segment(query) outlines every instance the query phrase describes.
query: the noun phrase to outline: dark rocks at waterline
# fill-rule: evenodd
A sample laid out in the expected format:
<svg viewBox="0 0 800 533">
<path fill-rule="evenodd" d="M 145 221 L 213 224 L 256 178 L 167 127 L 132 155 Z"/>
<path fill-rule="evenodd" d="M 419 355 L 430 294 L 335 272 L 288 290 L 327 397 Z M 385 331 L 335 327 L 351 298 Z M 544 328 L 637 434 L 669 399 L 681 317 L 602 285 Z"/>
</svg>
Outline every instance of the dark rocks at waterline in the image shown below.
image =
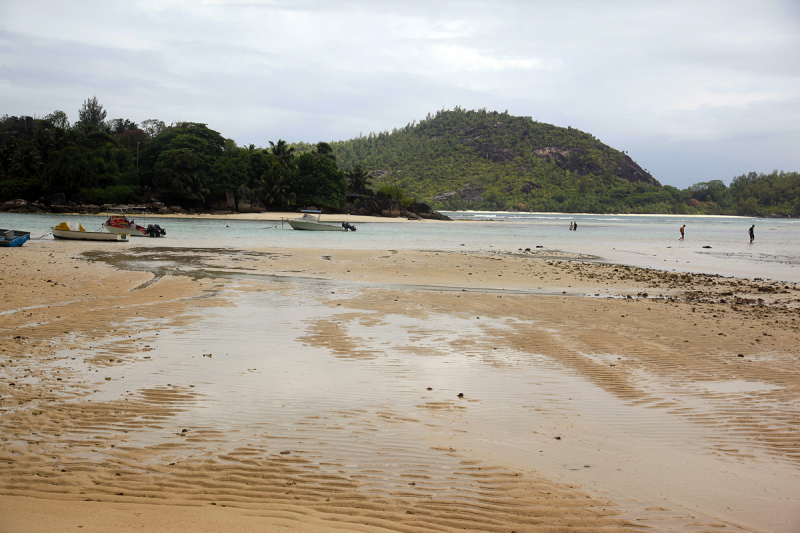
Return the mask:
<svg viewBox="0 0 800 533">
<path fill-rule="evenodd" d="M 86 205 L 75 204 L 73 205 L 55 205 L 47 206 L 43 204 L 34 202 L 28 202 L 24 200 L 16 200 L 4 203 L 0 208 L 1 212 L 24 213 L 55 213 L 59 214 L 68 213 L 91 214 L 97 214 L 103 211 L 103 207 L 92 204 Z"/>
<path fill-rule="evenodd" d="M 437 220 L 451 220 L 448 216 L 444 215 L 439 212 L 432 209 L 428 204 L 422 203 L 415 203 L 410 207 L 409 211 L 416 215 L 420 218 L 424 219 Z"/>
<path fill-rule="evenodd" d="M 49 206 L 60 205 L 67 205 L 67 199 L 65 193 L 57 193 L 45 198 L 40 198 L 39 203 Z"/>
<path fill-rule="evenodd" d="M 262 213 L 267 211 L 266 207 L 250 188 L 243 185 L 236 190 L 226 189 L 224 199 L 219 200 L 211 203 L 209 212 L 215 214 L 232 214 L 237 212 L 242 213 Z"/>
<path fill-rule="evenodd" d="M 204 209 L 186 208 L 175 205 L 167 207 L 160 202 L 130 205 L 119 205 L 105 204 L 101 206 L 90 204 L 81 204 L 70 201 L 63 204 L 46 205 L 38 202 L 29 202 L 25 200 L 17 199 L 0 204 L 0 212 L 25 214 L 46 213 L 59 214 L 90 214 L 94 215 L 107 213 L 112 210 L 121 210 L 130 214 L 135 214 L 141 208 L 145 208 L 145 213 L 165 215 L 180 214 L 219 214 L 219 211 Z M 234 211 L 226 211 L 221 214 L 230 214 Z M 131 208 L 135 206 L 136 210 Z"/>
<path fill-rule="evenodd" d="M 76 196 L 68 201 L 63 193 L 58 193 L 46 198 L 41 198 L 39 202 L 32 202 L 22 199 L 11 200 L 0 205 L 0 212 L 22 213 L 89 214 L 99 214 L 108 212 L 113 208 L 125 209 L 132 206 L 147 208 L 147 212 L 160 215 L 183 214 L 206 214 L 262 213 L 268 211 L 251 189 L 243 186 L 235 191 L 227 190 L 224 200 L 213 203 L 207 208 L 187 208 L 177 205 L 167 206 L 152 196 L 147 201 L 117 206 L 110 204 L 97 205 L 90 203 L 88 197 Z M 401 206 L 396 199 L 388 195 L 367 191 L 367 194 L 348 194 L 345 212 L 354 215 L 394 218 L 402 217 L 411 220 L 452 220 L 424 203 L 415 203 L 407 208 Z"/>
<path fill-rule="evenodd" d="M 372 216 L 378 216 L 390 218 L 395 218 L 401 216 L 401 208 L 396 199 L 390 196 L 382 194 L 374 195 L 370 190 L 367 194 L 359 195 L 349 195 L 347 200 L 352 200 L 352 203 L 348 203 L 347 210 L 351 215 Z"/>
<path fill-rule="evenodd" d="M 236 192 L 237 204 L 236 203 L 237 208 L 240 213 L 261 213 L 266 212 L 266 209 L 262 202 L 258 199 L 251 189 L 242 185 Z"/>
<path fill-rule="evenodd" d="M 49 212 L 48 207 L 42 204 L 34 202 L 29 202 L 22 199 L 16 199 L 5 202 L 0 207 L 0 211 L 11 213 L 44 213 Z"/>
<path fill-rule="evenodd" d="M 386 218 L 394 218 L 403 217 L 412 220 L 426 219 L 439 220 L 451 220 L 450 218 L 434 210 L 425 203 L 414 203 L 408 208 L 401 207 L 396 199 L 380 192 L 376 194 L 368 190 L 366 194 L 348 194 L 346 212 L 352 215 L 385 217 Z"/>
<path fill-rule="evenodd" d="M 93 204 L 82 204 L 71 201 L 66 202 L 63 194 L 56 194 L 40 202 L 30 202 L 20 199 L 8 201 L 0 205 L 0 212 L 15 213 L 42 213 L 65 214 L 100 214 L 108 212 L 113 208 L 118 207 L 111 204 L 104 204 L 100 206 Z M 178 213 L 185 214 L 190 212 L 179 206 L 165 207 L 163 203 L 156 202 L 136 207 L 144 207 L 151 213 L 169 214 Z M 124 210 L 126 206 L 118 206 Z"/>
</svg>

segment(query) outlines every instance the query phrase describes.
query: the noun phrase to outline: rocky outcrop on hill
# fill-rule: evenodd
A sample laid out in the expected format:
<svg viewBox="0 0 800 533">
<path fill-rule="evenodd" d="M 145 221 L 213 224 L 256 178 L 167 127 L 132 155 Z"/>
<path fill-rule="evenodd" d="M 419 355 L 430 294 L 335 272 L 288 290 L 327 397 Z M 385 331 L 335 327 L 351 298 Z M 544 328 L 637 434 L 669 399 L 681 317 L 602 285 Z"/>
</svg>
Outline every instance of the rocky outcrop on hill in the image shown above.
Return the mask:
<svg viewBox="0 0 800 533">
<path fill-rule="evenodd" d="M 482 195 L 485 191 L 485 188 L 477 184 L 470 184 L 456 191 L 450 191 L 434 196 L 434 200 L 443 202 L 447 201 L 456 196 L 467 202 L 478 202 L 483 199 Z"/>
<path fill-rule="evenodd" d="M 484 109 L 468 110 L 458 107 L 453 110 L 443 110 L 403 129 L 379 134 L 377 139 L 359 137 L 342 143 L 337 154 L 343 168 L 360 164 L 382 170 L 372 176 L 373 183 L 399 185 L 411 196 L 422 198 L 436 206 L 456 209 L 469 208 L 542 209 L 577 208 L 595 203 L 613 208 L 626 201 L 610 195 L 610 190 L 618 185 L 615 180 L 620 179 L 638 185 L 661 186 L 656 179 L 632 160 L 625 151 L 615 149 L 603 143 L 593 135 L 570 126 L 562 127 L 540 122 L 528 117 L 513 116 Z M 580 182 L 592 189 L 593 199 L 575 196 Z M 467 188 L 469 184 L 479 184 L 484 190 Z"/>
<path fill-rule="evenodd" d="M 474 147 L 480 157 L 496 163 L 512 160 L 516 158 L 516 154 L 511 148 L 506 148 L 501 145 L 493 143 L 481 143 Z"/>
<path fill-rule="evenodd" d="M 644 170 L 637 164 L 626 154 L 624 154 L 616 169 L 616 174 L 630 182 L 655 183 L 659 183 L 645 170 Z"/>
<path fill-rule="evenodd" d="M 34 134 L 36 129 L 35 120 L 32 116 L 23 116 L 21 117 L 9 117 L 5 120 L 6 124 L 5 131 L 0 132 L 0 139 L 7 137 L 15 137 L 20 138 L 24 136 L 29 136 Z"/>
<path fill-rule="evenodd" d="M 591 147 L 547 146 L 533 150 L 534 154 L 556 164 L 560 167 L 582 176 L 589 174 L 600 175 L 610 170 L 617 176 L 632 182 L 656 183 L 654 178 L 641 168 L 627 154 L 621 153 L 596 140 Z M 498 133 L 524 142 L 532 133 L 523 128 L 515 130 L 513 124 L 501 121 L 489 121 L 482 124 L 459 131 L 460 137 L 458 142 L 472 147 L 480 157 L 496 163 L 514 160 L 519 155 L 497 138 Z M 619 161 L 613 169 L 606 166 L 608 161 L 618 157 Z M 599 151 L 603 156 L 599 159 L 591 150 Z"/>
<path fill-rule="evenodd" d="M 536 189 L 541 189 L 542 185 L 532 181 L 528 181 L 522 185 L 520 190 L 524 193 L 527 194 Z"/>
<path fill-rule="evenodd" d="M 550 146 L 534 150 L 534 154 L 556 164 L 560 167 L 582 176 L 590 174 L 600 175 L 608 170 L 601 165 L 601 161 L 592 155 L 589 150 L 580 148 L 571 148 L 555 146 Z M 630 182 L 657 183 L 654 178 L 631 159 L 628 155 L 623 153 L 617 155 L 619 161 L 613 169 L 613 174 Z M 613 152 L 611 148 L 599 142 L 600 152 Z"/>
</svg>

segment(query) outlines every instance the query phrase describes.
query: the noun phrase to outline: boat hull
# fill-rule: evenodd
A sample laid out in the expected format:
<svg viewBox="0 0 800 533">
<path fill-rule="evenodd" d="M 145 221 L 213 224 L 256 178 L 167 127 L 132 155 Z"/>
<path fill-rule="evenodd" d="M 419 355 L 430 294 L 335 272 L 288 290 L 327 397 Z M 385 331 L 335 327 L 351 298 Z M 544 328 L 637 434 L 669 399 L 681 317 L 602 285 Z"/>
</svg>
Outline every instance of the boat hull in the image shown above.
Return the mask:
<svg viewBox="0 0 800 533">
<path fill-rule="evenodd" d="M 139 227 L 134 228 L 130 227 L 125 227 L 113 225 L 109 225 L 103 224 L 104 229 L 110 233 L 119 234 L 124 234 L 130 236 L 139 236 L 143 237 L 147 236 L 145 232 L 147 229 Z"/>
<path fill-rule="evenodd" d="M 19 247 L 21 246 L 30 239 L 30 232 L 25 232 L 21 231 L 0 229 L 0 246 L 5 247 Z"/>
<path fill-rule="evenodd" d="M 287 220 L 288 224 L 295 230 L 318 231 L 346 231 L 344 227 L 330 225 L 321 223 L 298 220 Z"/>
<path fill-rule="evenodd" d="M 75 240 L 100 241 L 128 242 L 128 235 L 124 234 L 101 232 L 93 232 L 81 231 L 63 230 L 52 228 L 53 237 L 58 239 Z"/>
</svg>

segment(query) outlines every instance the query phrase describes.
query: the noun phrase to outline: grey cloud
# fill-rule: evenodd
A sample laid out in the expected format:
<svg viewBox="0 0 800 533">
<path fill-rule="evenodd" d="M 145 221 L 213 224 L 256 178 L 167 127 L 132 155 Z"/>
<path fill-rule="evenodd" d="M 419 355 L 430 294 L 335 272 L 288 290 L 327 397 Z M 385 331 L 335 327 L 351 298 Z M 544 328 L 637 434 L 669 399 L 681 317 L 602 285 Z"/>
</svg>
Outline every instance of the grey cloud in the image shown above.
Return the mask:
<svg viewBox="0 0 800 533">
<path fill-rule="evenodd" d="M 800 28 L 797 6 L 787 1 L 744 1 L 645 3 L 621 0 L 608 2 L 433 2 L 309 1 L 233 2 L 73 3 L 33 1 L 0 4 L 0 114 L 45 114 L 61 108 L 73 117 L 84 99 L 96 94 L 112 117 L 202 121 L 241 144 L 267 145 L 269 140 L 336 140 L 405 125 L 443 107 L 488 108 L 589 131 L 616 148 L 625 150 L 663 182 L 683 186 L 698 180 L 725 179 L 750 170 L 795 169 L 800 168 L 795 120 L 800 108 Z"/>
</svg>

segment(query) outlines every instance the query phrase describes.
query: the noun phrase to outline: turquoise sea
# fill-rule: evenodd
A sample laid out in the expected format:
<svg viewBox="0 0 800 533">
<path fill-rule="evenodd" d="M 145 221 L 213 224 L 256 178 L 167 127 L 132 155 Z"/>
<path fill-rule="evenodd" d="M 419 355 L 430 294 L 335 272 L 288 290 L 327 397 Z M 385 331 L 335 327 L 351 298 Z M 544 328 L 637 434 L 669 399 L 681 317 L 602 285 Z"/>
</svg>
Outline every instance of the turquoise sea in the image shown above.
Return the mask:
<svg viewBox="0 0 800 533">
<path fill-rule="evenodd" d="M 579 215 L 520 213 L 454 212 L 446 213 L 454 222 L 392 222 L 356 223 L 357 232 L 296 232 L 278 222 L 234 219 L 170 218 L 148 217 L 137 222 L 159 224 L 168 231 L 165 239 L 134 238 L 131 244 L 141 246 L 209 247 L 260 249 L 289 248 L 343 249 L 477 251 L 517 252 L 526 248 L 586 254 L 606 262 L 662 269 L 800 282 L 800 220 L 735 217 Z M 0 228 L 31 231 L 33 241 L 25 246 L 34 246 L 38 237 L 50 239 L 49 229 L 61 221 L 81 222 L 87 230 L 100 230 L 103 217 L 87 215 L 31 215 L 1 213 Z M 755 243 L 749 243 L 748 228 L 755 223 Z M 679 242 L 679 228 L 686 224 L 686 239 Z M 578 223 L 577 232 L 568 230 L 571 221 Z"/>
</svg>

